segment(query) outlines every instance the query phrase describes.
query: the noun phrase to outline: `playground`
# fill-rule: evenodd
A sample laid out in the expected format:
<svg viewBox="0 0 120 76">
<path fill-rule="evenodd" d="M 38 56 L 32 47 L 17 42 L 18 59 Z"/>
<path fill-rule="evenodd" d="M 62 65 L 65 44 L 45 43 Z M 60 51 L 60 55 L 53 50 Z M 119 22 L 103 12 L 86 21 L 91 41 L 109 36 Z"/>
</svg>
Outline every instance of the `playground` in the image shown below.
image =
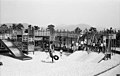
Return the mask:
<svg viewBox="0 0 120 76">
<path fill-rule="evenodd" d="M 52 56 L 49 50 L 47 51 L 49 52 L 43 51 L 37 51 L 33 54 L 32 52 L 28 52 L 30 53 L 28 54 L 23 53 L 20 49 L 15 46 L 14 43 L 9 40 L 1 40 L 2 45 L 10 52 L 6 54 L 0 54 L 0 62 L 2 62 L 2 64 L 0 67 L 0 75 L 3 76 L 38 76 L 42 75 L 43 76 L 107 76 L 115 76 L 118 74 L 120 74 L 120 57 L 119 53 L 114 53 L 109 57 L 107 53 L 91 51 L 87 50 L 77 50 L 72 53 L 64 52 L 62 54 L 58 51 L 54 50 L 54 52 L 52 52 Z M 120 51 L 119 48 L 116 48 L 116 50 Z M 58 59 L 56 58 L 54 58 L 56 54 L 57 58 L 58 57 Z M 52 61 L 53 59 L 54 61 L 54 62 Z"/>
<path fill-rule="evenodd" d="M 68 31 L 61 34 L 61 30 L 60 32 L 58 31 L 54 33 L 57 33 L 53 35 L 48 31 L 42 31 L 42 33 L 39 29 L 38 35 L 33 35 L 34 31 L 31 31 L 27 34 L 22 34 L 22 32 L 19 36 L 18 34 L 6 37 L 4 34 L 0 40 L 0 52 L 4 52 L 5 53 L 0 53 L 0 75 L 3 76 L 52 76 L 107 76 L 115 76 L 120 73 L 120 49 L 116 47 L 116 34 L 114 33 L 101 34 L 96 32 L 97 33 L 86 33 L 80 37 L 77 34 L 73 33 L 69 33 Z"/>
<path fill-rule="evenodd" d="M 5 54 L 0 54 L 0 60 L 2 63 L 2 65 L 0 67 L 0 75 L 3 76 L 40 76 L 40 75 L 45 76 L 107 76 L 105 75 L 111 76 L 115 76 L 118 74 L 120 74 L 119 69 L 120 71 L 120 55 L 116 53 L 111 54 L 109 55 L 111 56 L 106 56 L 110 54 L 107 53 L 99 52 L 86 50 L 77 50 L 72 53 L 64 52 L 62 54 L 58 51 L 54 50 L 54 52 L 48 50 L 48 52 L 44 51 L 37 51 L 33 54 L 32 52 L 28 52 L 30 53 L 28 54 L 23 53 L 20 49 L 15 46 L 14 43 L 9 40 L 1 40 L 2 45 L 10 52 Z M 49 47 L 52 49 L 52 46 L 51 43 Z M 119 48 L 115 48 L 119 51 L 120 51 Z M 55 57 L 56 55 L 57 57 L 57 58 Z"/>
</svg>

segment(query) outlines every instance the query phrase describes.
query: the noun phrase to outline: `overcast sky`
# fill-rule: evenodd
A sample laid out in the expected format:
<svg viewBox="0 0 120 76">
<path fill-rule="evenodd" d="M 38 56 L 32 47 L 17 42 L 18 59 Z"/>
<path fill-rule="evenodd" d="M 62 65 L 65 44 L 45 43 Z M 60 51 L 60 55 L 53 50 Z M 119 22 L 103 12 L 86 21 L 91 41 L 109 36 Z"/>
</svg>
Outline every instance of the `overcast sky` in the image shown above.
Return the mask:
<svg viewBox="0 0 120 76">
<path fill-rule="evenodd" d="M 49 24 L 54 24 L 57 26 L 63 24 L 67 25 L 72 24 L 88 24 L 92 26 L 109 27 L 113 26 L 116 27 L 120 27 L 120 0 L 0 0 L 0 19 L 1 23 L 18 23 L 16 22 L 28 23 L 37 25 L 46 26 Z"/>
</svg>

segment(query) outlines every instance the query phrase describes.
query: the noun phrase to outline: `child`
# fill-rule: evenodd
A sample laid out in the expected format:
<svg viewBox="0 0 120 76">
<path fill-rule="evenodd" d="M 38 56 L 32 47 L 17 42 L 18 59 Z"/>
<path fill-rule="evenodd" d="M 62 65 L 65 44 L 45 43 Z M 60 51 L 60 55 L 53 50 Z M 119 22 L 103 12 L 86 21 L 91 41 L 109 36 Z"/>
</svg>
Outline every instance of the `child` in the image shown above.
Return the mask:
<svg viewBox="0 0 120 76">
<path fill-rule="evenodd" d="M 47 59 L 49 58 L 48 51 L 48 50 L 45 50 L 45 52 L 47 56 L 46 60 Z"/>
<path fill-rule="evenodd" d="M 60 53 L 60 57 L 62 57 L 63 50 L 61 48 Z"/>
<path fill-rule="evenodd" d="M 53 42 L 51 40 L 50 45 L 49 49 L 50 47 L 49 52 L 51 59 L 52 57 L 52 62 L 54 62 L 53 54 L 54 50 Z"/>
</svg>

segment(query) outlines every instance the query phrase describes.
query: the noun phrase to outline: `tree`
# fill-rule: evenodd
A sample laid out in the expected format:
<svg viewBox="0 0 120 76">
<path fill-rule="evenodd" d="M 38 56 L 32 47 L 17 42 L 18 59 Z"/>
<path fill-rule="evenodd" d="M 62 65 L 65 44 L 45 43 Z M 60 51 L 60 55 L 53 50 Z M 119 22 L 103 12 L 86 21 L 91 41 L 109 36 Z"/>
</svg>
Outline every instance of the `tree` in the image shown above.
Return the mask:
<svg viewBox="0 0 120 76">
<path fill-rule="evenodd" d="M 91 37 L 93 41 L 96 35 L 97 31 L 97 29 L 95 27 L 90 27 L 89 32 L 90 35 L 88 36 L 92 36 Z"/>
<path fill-rule="evenodd" d="M 114 31 L 113 31 L 112 27 L 109 27 L 111 28 L 106 30 L 107 34 L 114 33 L 116 32 Z"/>
<path fill-rule="evenodd" d="M 119 29 L 116 35 L 116 38 L 117 46 L 120 47 L 120 31 Z"/>
<path fill-rule="evenodd" d="M 89 32 L 87 28 L 83 31 L 83 37 L 82 35 L 83 38 L 87 37 L 87 36 Z"/>
<path fill-rule="evenodd" d="M 28 29 L 32 29 L 32 25 L 28 25 Z"/>
<path fill-rule="evenodd" d="M 50 26 L 49 24 L 47 29 L 51 32 L 50 33 L 51 37 L 50 35 L 50 41 L 53 41 L 54 40 L 54 36 L 55 30 L 54 28 L 55 26 L 51 24 Z"/>
<path fill-rule="evenodd" d="M 41 27 L 35 26 L 34 25 L 35 30 L 39 30 L 40 28 Z"/>
<path fill-rule="evenodd" d="M 25 33 L 28 33 L 28 29 L 25 29 Z"/>
<path fill-rule="evenodd" d="M 18 31 L 19 30 L 23 30 L 21 29 L 24 28 L 23 24 L 19 23 L 17 26 Z"/>
<path fill-rule="evenodd" d="M 2 24 L 0 28 L 2 28 L 0 30 L 2 34 L 3 32 L 3 34 L 8 32 L 8 28 L 6 24 Z"/>
<path fill-rule="evenodd" d="M 9 26 L 8 31 L 10 35 L 12 32 L 12 26 Z"/>
<path fill-rule="evenodd" d="M 79 34 L 83 31 L 78 27 L 74 30 L 76 34 Z"/>
<path fill-rule="evenodd" d="M 94 27 L 90 27 L 89 31 L 92 33 L 98 32 L 96 31 L 98 30 Z"/>
<path fill-rule="evenodd" d="M 55 26 L 51 24 L 50 26 L 49 24 L 47 29 L 50 30 L 50 34 L 53 35 L 55 31 L 54 26 L 55 28 Z"/>
<path fill-rule="evenodd" d="M 16 24 L 12 24 L 12 29 L 15 30 L 16 30 L 17 26 Z"/>
<path fill-rule="evenodd" d="M 0 34 L 2 34 L 2 28 L 0 26 Z"/>
<path fill-rule="evenodd" d="M 34 27 L 31 26 L 33 25 L 28 25 L 28 31 L 29 35 L 33 35 L 34 33 Z"/>
</svg>

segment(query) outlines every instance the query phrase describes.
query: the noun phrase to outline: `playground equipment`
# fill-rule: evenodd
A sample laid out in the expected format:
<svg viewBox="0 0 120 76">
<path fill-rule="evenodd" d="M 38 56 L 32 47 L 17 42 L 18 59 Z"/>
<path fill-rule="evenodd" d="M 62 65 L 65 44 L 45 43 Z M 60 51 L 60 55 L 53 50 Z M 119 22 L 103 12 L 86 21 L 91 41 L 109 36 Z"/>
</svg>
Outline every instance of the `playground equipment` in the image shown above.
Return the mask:
<svg viewBox="0 0 120 76">
<path fill-rule="evenodd" d="M 59 60 L 59 57 L 56 55 L 51 56 L 56 60 Z"/>
<path fill-rule="evenodd" d="M 11 53 L 13 57 L 21 60 L 28 60 L 32 59 L 32 58 L 23 54 L 22 49 L 21 51 L 18 47 L 17 49 L 17 46 L 13 45 L 15 44 L 8 40 L 1 40 L 0 38 L 0 41 L 5 48 Z"/>
<path fill-rule="evenodd" d="M 105 49 L 105 57 L 104 55 L 103 59 L 102 58 L 99 62 L 103 61 L 102 60 L 106 60 L 111 59 L 111 57 L 116 51 L 116 33 L 115 32 L 111 32 L 113 31 L 111 27 L 109 31 L 106 35 L 103 36 L 103 40 L 105 44 L 106 42 Z M 114 48 L 114 49 L 113 50 L 113 48 Z"/>
<path fill-rule="evenodd" d="M 86 44 L 84 44 L 84 45 L 86 49 L 84 50 L 88 51 L 89 54 L 90 51 L 94 51 L 100 53 L 101 52 L 105 54 L 105 55 L 99 62 L 103 61 L 101 60 L 106 60 L 111 59 L 111 56 L 115 54 L 113 53 L 116 53 L 116 32 L 115 34 L 114 29 L 113 31 L 111 27 L 110 29 L 105 31 L 101 32 L 92 33 L 88 32 L 84 35 L 83 34 L 85 41 L 86 39 Z"/>
<path fill-rule="evenodd" d="M 58 60 L 60 58 L 56 55 L 53 56 L 55 60 Z"/>
</svg>

